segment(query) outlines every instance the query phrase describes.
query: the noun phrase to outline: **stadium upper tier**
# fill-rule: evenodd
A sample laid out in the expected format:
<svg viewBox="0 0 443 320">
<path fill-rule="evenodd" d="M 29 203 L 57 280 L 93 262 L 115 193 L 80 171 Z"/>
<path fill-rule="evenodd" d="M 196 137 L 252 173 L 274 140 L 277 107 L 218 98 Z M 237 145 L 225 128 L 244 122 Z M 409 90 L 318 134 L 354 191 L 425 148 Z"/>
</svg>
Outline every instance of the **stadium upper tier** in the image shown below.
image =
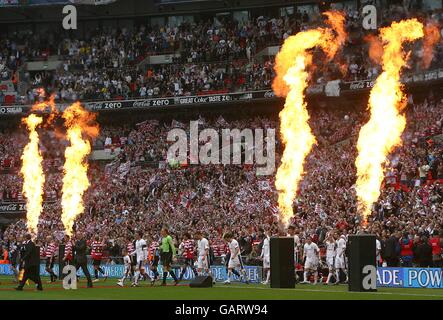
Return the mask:
<svg viewBox="0 0 443 320">
<path fill-rule="evenodd" d="M 0 93 L 0 104 L 26 104 L 34 102 L 41 87 L 55 94 L 58 102 L 101 100 L 114 100 L 184 96 L 210 93 L 243 92 L 270 88 L 274 74 L 274 57 L 278 47 L 288 36 L 319 24 L 321 17 L 301 11 L 287 16 L 260 16 L 241 21 L 229 16 L 171 25 L 156 25 L 134 24 L 132 28 L 101 28 L 85 31 L 81 36 L 55 31 L 17 33 L 13 36 L 4 34 L 0 39 L 0 76 L 3 81 L 12 80 L 16 91 Z M 361 17 L 356 11 L 347 10 L 347 29 L 349 37 L 343 51 L 334 62 L 322 63 L 320 58 L 316 60 L 316 69 L 311 80 L 312 84 L 324 84 L 332 80 L 352 81 L 374 79 L 380 72 L 380 67 L 368 58 L 368 45 L 363 39 L 369 33 L 361 28 Z M 393 6 L 383 14 L 384 22 L 417 15 L 424 21 L 437 23 L 441 31 L 442 13 L 429 11 L 424 15 Z M 422 71 L 423 46 L 418 42 L 412 48 L 410 74 Z M 441 41 L 435 48 L 430 69 L 443 67 L 443 47 Z"/>
</svg>

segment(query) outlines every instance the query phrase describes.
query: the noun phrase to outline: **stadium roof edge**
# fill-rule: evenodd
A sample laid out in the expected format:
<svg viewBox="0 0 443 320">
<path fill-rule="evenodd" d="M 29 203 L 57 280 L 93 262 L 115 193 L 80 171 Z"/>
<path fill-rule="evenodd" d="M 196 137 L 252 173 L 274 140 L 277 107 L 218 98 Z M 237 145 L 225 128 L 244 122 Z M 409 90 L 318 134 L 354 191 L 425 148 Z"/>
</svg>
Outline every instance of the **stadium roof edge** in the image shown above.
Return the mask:
<svg viewBox="0 0 443 320">
<path fill-rule="evenodd" d="M 144 1 L 136 0 L 121 0 L 105 5 L 100 5 L 74 4 L 78 9 L 78 20 L 125 18 L 131 18 L 155 16 L 163 16 L 202 13 L 216 13 L 230 11 L 237 11 L 269 7 L 281 7 L 285 6 L 296 5 L 297 1 L 276 0 L 264 2 L 260 0 L 239 0 L 235 2 L 231 0 L 219 1 L 204 1 L 180 3 L 167 3 L 161 4 L 157 3 L 153 0 Z M 61 7 L 66 4 L 55 3 L 50 5 L 32 5 L 10 6 L 0 7 L 0 24 L 13 23 L 29 23 L 52 22 L 61 21 L 63 17 L 61 13 Z M 315 3 L 320 1 L 309 0 L 307 1 L 299 1 L 298 4 Z"/>
</svg>

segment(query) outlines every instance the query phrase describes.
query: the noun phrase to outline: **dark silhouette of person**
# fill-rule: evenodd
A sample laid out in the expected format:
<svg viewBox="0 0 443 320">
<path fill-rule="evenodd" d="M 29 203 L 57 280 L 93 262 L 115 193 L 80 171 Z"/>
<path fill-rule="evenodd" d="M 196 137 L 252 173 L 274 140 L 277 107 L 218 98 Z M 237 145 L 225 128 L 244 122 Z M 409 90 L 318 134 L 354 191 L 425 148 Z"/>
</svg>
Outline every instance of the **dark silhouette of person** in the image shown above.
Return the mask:
<svg viewBox="0 0 443 320">
<path fill-rule="evenodd" d="M 87 286 L 88 288 L 92 288 L 92 282 L 91 277 L 89 271 L 87 267 L 87 258 L 86 254 L 87 248 L 86 240 L 84 238 L 84 234 L 80 233 L 76 242 L 74 246 L 74 258 L 75 264 L 77 271 L 80 267 L 87 279 Z"/>
<path fill-rule="evenodd" d="M 25 284 L 28 279 L 32 280 L 37 286 L 37 291 L 42 291 L 43 289 L 39 271 L 40 267 L 40 253 L 39 247 L 36 246 L 32 240 L 31 234 L 27 234 L 25 237 L 26 240 L 24 244 L 24 253 L 20 260 L 24 263 L 24 274 L 22 279 L 16 290 L 22 291 Z"/>
</svg>

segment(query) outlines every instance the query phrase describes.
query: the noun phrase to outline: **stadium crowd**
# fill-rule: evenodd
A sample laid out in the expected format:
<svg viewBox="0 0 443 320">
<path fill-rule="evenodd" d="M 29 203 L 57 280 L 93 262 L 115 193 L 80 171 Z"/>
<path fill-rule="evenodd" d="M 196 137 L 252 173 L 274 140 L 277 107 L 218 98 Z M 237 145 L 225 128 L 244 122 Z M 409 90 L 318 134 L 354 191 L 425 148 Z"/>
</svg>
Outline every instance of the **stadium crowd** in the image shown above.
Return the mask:
<svg viewBox="0 0 443 320">
<path fill-rule="evenodd" d="M 170 143 L 166 138 L 168 131 L 175 127 L 189 129 L 189 123 L 169 119 L 169 121 L 147 120 L 133 125 L 127 124 L 104 126 L 99 137 L 94 142 L 94 148 L 117 154 L 115 160 L 105 166 L 91 162 L 89 174 L 91 185 L 85 197 L 85 212 L 75 223 L 75 231 L 90 236 L 97 235 L 108 244 L 108 256 L 119 256 L 126 243 L 132 239 L 136 231 L 141 230 L 150 242 L 155 240 L 162 225 L 167 224 L 175 236 L 180 237 L 183 233 L 201 230 L 208 236 L 216 256 L 221 257 L 227 252 L 221 235 L 228 230 L 238 236 L 243 252 L 251 264 L 260 253 L 259 246 L 263 235 L 260 230 L 269 230 L 271 234 L 278 234 L 278 207 L 273 175 L 261 177 L 255 174 L 256 165 L 185 165 L 166 163 L 166 153 Z M 432 95 L 422 101 L 415 103 L 410 95 L 407 113 L 408 124 L 403 136 L 403 145 L 390 155 L 381 197 L 374 207 L 366 230 L 376 234 L 383 245 L 411 239 L 418 247 L 443 229 L 443 144 L 442 140 L 443 100 Z M 302 240 L 311 235 L 318 244 L 323 245 L 327 232 L 336 231 L 345 235 L 361 231 L 361 220 L 356 207 L 354 158 L 358 155 L 355 147 L 360 127 L 367 121 L 366 112 L 360 111 L 354 112 L 337 109 L 313 108 L 310 122 L 318 141 L 305 163 L 306 175 L 301 183 L 299 193 L 294 203 L 295 215 L 291 223 L 297 227 L 297 233 Z M 52 146 L 51 132 L 42 142 L 45 158 L 45 170 L 48 174 L 45 190 L 46 206 L 39 223 L 39 240 L 43 242 L 47 235 L 54 235 L 59 242 L 63 239 L 64 233 L 60 217 L 61 175 L 63 142 Z M 272 116 L 226 120 L 220 116 L 212 119 L 199 118 L 200 128 L 278 128 L 278 120 Z M 3 175 L 0 196 L 4 202 L 21 200 L 21 177 L 12 171 Z M 13 158 L 2 165 L 19 167 L 18 157 L 26 140 L 25 134 L 16 132 L 3 139 Z M 4 241 L 26 232 L 24 219 L 7 227 L 1 237 Z M 383 261 L 400 261 L 401 251 L 387 249 L 382 254 Z M 417 254 L 412 262 L 417 265 L 427 263 Z M 277 138 L 276 147 L 278 164 L 281 145 Z"/>
<path fill-rule="evenodd" d="M 229 18 L 163 27 L 140 27 L 135 30 L 95 30 L 83 38 L 67 38 L 63 35 L 49 32 L 45 37 L 35 34 L 18 35 L 16 40 L 0 39 L 0 79 L 10 79 L 19 66 L 32 59 L 45 59 L 51 55 L 62 56 L 63 63 L 59 71 L 43 73 L 33 79 L 33 87 L 28 92 L 26 102 L 34 101 L 41 86 L 56 94 L 56 101 L 143 98 L 268 89 L 274 76 L 272 56 L 259 60 L 254 56 L 266 46 L 279 44 L 290 35 L 318 24 L 319 17 L 298 13 L 291 17 L 260 17 L 239 23 Z M 189 122 L 170 119 L 102 125 L 100 136 L 93 141 L 94 148 L 116 155 L 115 160 L 105 165 L 91 161 L 89 171 L 90 187 L 84 197 L 85 211 L 74 224 L 75 234 L 85 234 L 89 240 L 96 236 L 106 243 L 105 257 L 121 256 L 123 250 L 140 230 L 148 242 L 157 241 L 162 224 L 168 225 L 178 245 L 184 232 L 204 231 L 217 257 L 222 257 L 228 252 L 222 236 L 226 231 L 232 232 L 239 241 L 247 263 L 254 263 L 260 253 L 264 229 L 273 236 L 278 233 L 278 208 L 273 176 L 256 176 L 256 165 L 197 165 L 173 164 L 165 161 L 168 148 L 167 133 L 173 128 L 189 129 Z M 390 266 L 400 265 L 441 266 L 441 251 L 427 251 L 430 239 L 443 239 L 443 101 L 440 96 L 430 94 L 426 99 L 415 102 L 413 96 L 408 98 L 407 127 L 403 134 L 403 144 L 390 155 L 380 199 L 374 206 L 366 228 L 368 232 L 376 234 L 380 243 L 379 259 Z M 295 215 L 290 222 L 303 243 L 309 236 L 323 248 L 327 233 L 334 232 L 344 236 L 363 230 L 356 205 L 354 160 L 357 156 L 356 143 L 361 126 L 368 120 L 363 105 L 350 110 L 317 106 L 311 110 L 310 123 L 318 142 L 306 160 L 304 177 L 294 204 Z M 63 241 L 64 229 L 60 219 L 64 141 L 58 132 L 47 130 L 41 133 L 41 143 L 46 179 L 44 191 L 45 207 L 39 222 L 38 242 L 43 245 L 50 234 L 59 242 Z M 361 40 L 366 33 L 360 27 L 361 18 L 357 12 L 347 11 L 347 29 L 350 35 L 337 63 L 318 66 L 312 81 L 319 84 L 334 79 L 349 81 L 376 78 L 380 69 L 367 58 L 367 45 Z M 22 179 L 19 173 L 21 151 L 27 141 L 26 131 L 14 129 L 0 130 L 0 203 L 22 202 Z M 200 128 L 274 128 L 278 131 L 279 118 L 275 115 L 226 119 L 221 116 L 206 119 L 199 116 Z M 27 228 L 22 218 L 1 231 L 0 238 L 4 244 L 24 236 Z M 180 52 L 171 64 L 137 67 L 148 55 Z M 412 16 L 412 12 L 395 6 L 383 12 L 383 23 Z M 423 55 L 421 44 L 417 43 L 410 58 L 415 71 L 420 71 Z M 441 41 L 435 48 L 431 68 L 442 67 L 443 48 Z M 442 24 L 442 12 L 430 12 L 420 18 Z M 282 147 L 277 135 L 277 168 Z"/>
<path fill-rule="evenodd" d="M 214 92 L 227 92 L 269 89 L 273 75 L 273 56 L 255 56 L 266 47 L 280 44 L 292 34 L 320 24 L 321 15 L 296 11 L 295 14 L 284 16 L 261 16 L 239 21 L 227 16 L 195 22 L 185 21 L 178 25 L 154 26 L 147 27 L 142 25 L 130 30 L 126 28 L 117 29 L 105 28 L 90 30 L 83 37 L 51 32 L 43 34 L 25 33 L 16 35 L 16 39 L 1 39 L 4 44 L 0 58 L 0 75 L 10 79 L 19 65 L 31 60 L 44 60 L 51 56 L 58 56 L 62 64 L 57 70 L 28 74 L 22 80 L 30 82 L 31 86 L 22 102 L 32 102 L 38 95 L 37 88 L 44 87 L 50 92 L 55 92 L 58 101 L 93 100 L 105 100 L 202 94 Z M 361 16 L 356 10 L 346 9 L 346 26 L 349 36 L 337 63 L 318 64 L 314 77 L 314 82 L 321 83 L 337 79 L 348 81 L 374 79 L 379 73 L 379 67 L 368 58 L 368 44 L 364 39 L 370 34 L 361 27 Z M 391 21 L 416 16 L 427 23 L 435 23 L 442 30 L 442 13 L 438 11 L 420 12 L 400 6 L 393 5 L 382 12 L 382 26 L 387 25 Z M 141 63 L 146 57 L 165 53 L 172 54 L 173 63 L 168 64 L 152 65 Z M 424 57 L 420 40 L 414 47 L 411 57 L 416 72 L 422 68 L 420 61 Z M 443 47 L 440 42 L 435 48 L 430 68 L 439 68 L 443 59 Z"/>
</svg>

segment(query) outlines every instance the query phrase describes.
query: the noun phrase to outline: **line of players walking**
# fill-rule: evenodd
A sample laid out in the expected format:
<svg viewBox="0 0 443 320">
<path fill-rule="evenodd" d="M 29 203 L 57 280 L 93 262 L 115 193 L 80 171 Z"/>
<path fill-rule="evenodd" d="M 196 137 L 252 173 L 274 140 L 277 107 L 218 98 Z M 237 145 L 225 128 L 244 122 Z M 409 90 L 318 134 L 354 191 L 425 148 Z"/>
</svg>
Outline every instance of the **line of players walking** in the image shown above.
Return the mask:
<svg viewBox="0 0 443 320">
<path fill-rule="evenodd" d="M 87 284 L 88 288 L 92 288 L 92 283 L 98 281 L 100 273 L 106 281 L 107 276 L 100 266 L 104 245 L 97 236 L 91 244 L 91 256 L 93 264 L 95 279 L 92 281 L 87 265 L 87 242 L 82 234 L 78 234 L 75 243 L 67 234 L 63 240 L 65 246 L 63 259 L 64 265 L 75 265 L 77 270 L 82 269 L 83 272 L 87 279 Z M 9 243 L 9 259 L 14 277 L 17 282 L 22 282 L 23 270 L 26 274 L 26 248 L 25 244 L 29 241 L 22 241 L 18 239 Z M 40 259 L 45 260 L 45 270 L 49 275 L 50 280 L 47 283 L 54 283 L 58 277 L 54 271 L 54 265 L 59 254 L 59 246 L 52 236 L 48 236 L 44 245 L 39 245 Z M 30 235 L 27 235 L 30 241 Z"/>
<path fill-rule="evenodd" d="M 202 233 L 198 231 L 194 234 L 194 240 L 188 232 L 183 235 L 183 239 L 177 250 L 166 226 L 161 229 L 161 240 L 152 242 L 148 247 L 146 240 L 143 239 L 143 233 L 138 233 L 134 242 L 128 243 L 127 247 L 124 251 L 124 261 L 125 271 L 124 276 L 116 283 L 120 286 L 124 286 L 126 280 L 132 280 L 132 286 L 138 286 L 140 280 L 149 280 L 153 286 L 159 278 L 158 266 L 161 262 L 163 272 L 162 285 L 166 285 L 166 280 L 169 272 L 176 286 L 182 279 L 189 268 L 196 275 L 210 275 L 215 280 L 210 268 L 213 260 L 208 239 L 204 237 Z M 225 284 L 230 284 L 233 275 L 237 275 L 242 280 L 249 284 L 249 280 L 240 255 L 240 248 L 238 243 L 230 233 L 225 233 L 224 238 L 229 247 L 230 255 L 227 259 L 228 263 L 227 266 L 228 274 Z M 176 261 L 177 253 L 183 257 L 179 276 L 177 277 L 172 268 L 172 263 Z M 147 272 L 146 267 L 151 271 L 152 276 Z M 195 248 L 195 240 L 197 240 L 197 245 Z M 197 257 L 194 256 L 196 251 Z"/>
<path fill-rule="evenodd" d="M 212 265 L 213 259 L 209 242 L 200 231 L 196 231 L 193 238 L 189 233 L 185 233 L 177 250 L 167 228 L 165 226 L 161 231 L 160 241 L 153 241 L 148 245 L 142 233 L 138 233 L 135 240 L 129 243 L 124 251 L 124 259 L 125 272 L 123 277 L 116 283 L 120 286 L 124 286 L 126 280 L 132 280 L 132 286 L 138 286 L 140 280 L 149 280 L 153 286 L 160 277 L 158 270 L 159 262 L 163 267 L 163 274 L 162 285 L 166 285 L 166 280 L 169 272 L 176 286 L 182 279 L 189 268 L 195 275 L 210 275 L 215 280 L 212 274 L 210 266 Z M 299 283 L 310 283 L 309 275 L 313 275 L 314 280 L 313 284 L 322 283 L 318 276 L 319 270 L 327 268 L 328 274 L 325 284 L 340 284 L 341 272 L 346 276 L 345 284 L 348 280 L 346 249 L 347 236 L 338 234 L 329 233 L 325 241 L 325 262 L 320 256 L 320 249 L 317 244 L 313 242 L 311 237 L 307 237 L 303 246 L 294 226 L 289 226 L 287 236 L 294 238 L 294 258 L 296 265 L 304 263 L 303 280 Z M 242 282 L 249 283 L 250 281 L 242 260 L 240 247 L 238 242 L 230 232 L 224 234 L 223 238 L 228 247 L 228 253 L 225 258 L 226 262 L 227 276 L 224 284 L 230 284 L 235 274 Z M 268 230 L 263 230 L 263 237 L 261 253 L 259 257 L 263 264 L 264 279 L 261 283 L 265 285 L 270 284 L 270 239 L 271 235 Z M 177 256 L 182 256 L 182 262 L 178 278 L 172 269 L 171 264 L 177 261 Z M 297 280 L 301 280 L 298 274 L 296 274 Z M 151 276 L 147 270 L 151 270 Z"/>
<path fill-rule="evenodd" d="M 160 280 L 162 285 L 166 285 L 166 281 L 169 273 L 175 286 L 179 283 L 190 268 L 194 275 L 210 275 L 215 280 L 210 268 L 213 262 L 213 253 L 208 240 L 199 230 L 192 235 L 185 232 L 177 249 L 167 227 L 163 227 L 158 241 L 151 241 L 149 245 L 143 237 L 143 232 L 137 232 L 134 240 L 129 242 L 123 252 L 124 276 L 116 283 L 120 286 L 124 286 L 126 281 L 130 281 L 133 287 L 139 286 L 140 281 L 150 281 L 151 285 Z M 341 271 L 348 278 L 346 263 L 346 235 L 329 233 L 324 241 L 325 251 L 325 262 L 320 256 L 320 249 L 311 237 L 306 237 L 303 246 L 294 226 L 289 226 L 287 236 L 294 238 L 294 258 L 296 266 L 296 278 L 299 283 L 311 283 L 308 276 L 313 275 L 314 284 L 322 282 L 319 278 L 319 270 L 328 268 L 328 275 L 325 284 L 338 284 Z M 77 235 L 75 243 L 68 235 L 63 241 L 65 246 L 63 260 L 66 265 L 75 265 L 77 270 L 82 269 L 88 283 L 88 287 L 92 287 L 92 283 L 98 281 L 100 277 L 106 281 L 107 277 L 101 265 L 105 244 L 97 235 L 90 244 L 92 262 L 94 273 L 93 281 L 88 269 L 86 256 L 87 242 L 82 235 Z M 223 238 L 229 250 L 225 258 L 227 274 L 224 284 L 230 284 L 234 275 L 247 284 L 250 280 L 242 261 L 240 245 L 230 232 L 224 234 Z M 59 248 L 55 240 L 49 236 L 46 240 L 46 245 L 40 247 L 40 257 L 46 260 L 46 271 L 50 277 L 49 282 L 54 282 L 58 279 L 54 271 L 54 264 L 59 253 Z M 264 279 L 261 284 L 269 285 L 271 272 L 270 257 L 270 239 L 271 235 L 268 230 L 263 230 L 263 239 L 261 245 L 261 253 L 259 257 L 263 264 Z M 12 270 L 16 279 L 20 280 L 20 271 L 23 267 L 20 257 L 20 241 L 9 243 L 9 252 Z M 180 262 L 179 275 L 175 274 L 172 265 Z M 159 272 L 159 264 L 161 264 L 163 273 L 161 278 Z M 304 268 L 300 269 L 302 263 Z"/>
<path fill-rule="evenodd" d="M 299 283 L 311 283 L 308 279 L 309 274 L 313 273 L 314 280 L 313 284 L 322 283 L 324 282 L 318 279 L 318 272 L 319 268 L 324 269 L 326 266 L 328 270 L 328 275 L 325 284 L 340 284 L 340 274 L 341 270 L 345 274 L 346 278 L 345 282 L 348 282 L 348 274 L 346 264 L 346 258 L 345 254 L 346 248 L 346 242 L 347 240 L 345 235 L 339 235 L 337 240 L 331 232 L 326 236 L 325 245 L 326 249 L 325 262 L 323 262 L 320 256 L 320 250 L 316 243 L 313 242 L 311 237 L 308 236 L 303 247 L 303 255 L 304 267 L 303 280 Z M 296 239 L 296 248 L 300 247 L 298 239 Z M 331 282 L 334 277 L 335 282 Z M 296 257 L 296 264 L 298 259 Z"/>
<path fill-rule="evenodd" d="M 325 256 L 325 261 L 321 258 L 320 249 L 310 236 L 306 237 L 303 246 L 295 226 L 289 226 L 287 232 L 287 236 L 294 239 L 294 259 L 296 267 L 296 281 L 303 284 L 311 283 L 309 276 L 312 275 L 314 279 L 313 284 L 324 283 L 325 285 L 330 284 L 339 284 L 342 272 L 346 278 L 345 283 L 348 283 L 348 277 L 346 253 L 346 245 L 347 239 L 346 235 L 334 234 L 331 230 L 326 238 L 324 243 L 326 251 Z M 265 280 L 261 283 L 266 285 L 269 284 L 271 271 L 270 266 L 270 232 L 264 229 L 264 238 L 260 258 L 263 262 L 263 268 Z M 325 283 L 319 278 L 319 270 L 324 270 L 328 269 L 328 275 Z M 300 273 L 304 274 L 301 277 Z"/>
</svg>

